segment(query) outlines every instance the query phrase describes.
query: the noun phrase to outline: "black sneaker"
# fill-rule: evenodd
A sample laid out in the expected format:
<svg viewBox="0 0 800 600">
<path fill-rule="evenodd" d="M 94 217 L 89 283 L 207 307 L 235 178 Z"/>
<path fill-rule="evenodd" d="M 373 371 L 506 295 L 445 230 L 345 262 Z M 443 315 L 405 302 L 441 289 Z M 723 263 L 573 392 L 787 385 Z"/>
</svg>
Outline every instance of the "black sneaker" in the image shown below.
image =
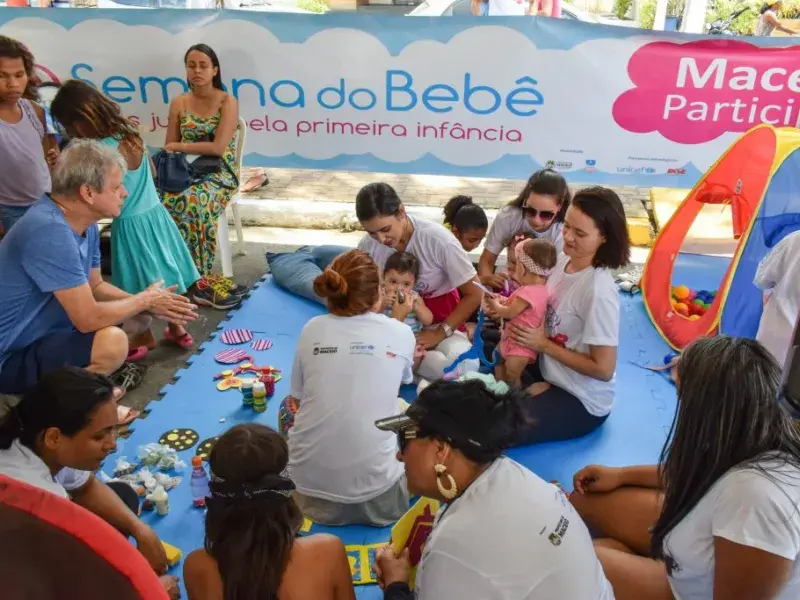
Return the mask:
<svg viewBox="0 0 800 600">
<path fill-rule="evenodd" d="M 235 296 L 245 296 L 249 291 L 249 287 L 237 284 L 232 280 L 221 275 L 212 274 L 207 276 L 204 278 L 207 284 L 213 288 L 217 288 L 227 292 L 229 294 Z"/>
<path fill-rule="evenodd" d="M 219 310 L 229 310 L 238 306 L 241 302 L 242 298 L 231 294 L 226 291 L 220 286 L 211 286 L 201 281 L 195 286 L 194 290 L 191 294 L 192 301 L 198 305 L 213 308 Z"/>
</svg>

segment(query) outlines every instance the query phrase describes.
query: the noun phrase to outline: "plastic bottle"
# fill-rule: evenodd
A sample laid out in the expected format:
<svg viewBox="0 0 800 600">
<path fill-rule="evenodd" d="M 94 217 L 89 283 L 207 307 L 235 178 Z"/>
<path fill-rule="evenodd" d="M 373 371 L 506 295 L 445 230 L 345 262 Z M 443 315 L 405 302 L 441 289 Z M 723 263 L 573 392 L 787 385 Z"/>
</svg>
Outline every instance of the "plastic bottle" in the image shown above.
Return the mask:
<svg viewBox="0 0 800 600">
<path fill-rule="evenodd" d="M 209 479 L 203 463 L 203 459 L 199 456 L 194 456 L 192 459 L 192 470 L 190 482 L 191 491 L 193 499 L 193 505 L 196 507 L 204 507 L 206 498 L 209 494 Z"/>
<path fill-rule="evenodd" d="M 161 516 L 168 514 L 169 510 L 169 501 L 168 494 L 161 485 L 158 485 L 149 497 L 149 498 L 155 505 L 156 513 Z"/>
<path fill-rule="evenodd" d="M 248 406 L 252 406 L 253 402 L 253 388 L 255 380 L 250 378 L 246 378 L 242 380 L 241 388 L 242 396 L 242 401 L 243 405 Z"/>
<path fill-rule="evenodd" d="M 253 410 L 256 412 L 265 412 L 267 404 L 266 395 L 266 388 L 263 382 L 258 381 L 253 384 Z"/>
</svg>

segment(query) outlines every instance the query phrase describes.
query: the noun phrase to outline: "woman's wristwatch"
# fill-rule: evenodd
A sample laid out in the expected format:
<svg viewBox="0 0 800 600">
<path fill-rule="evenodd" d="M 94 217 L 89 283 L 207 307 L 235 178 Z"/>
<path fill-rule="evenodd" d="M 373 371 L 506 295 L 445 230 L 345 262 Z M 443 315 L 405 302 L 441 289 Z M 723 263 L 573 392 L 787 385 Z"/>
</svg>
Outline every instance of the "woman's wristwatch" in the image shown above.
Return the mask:
<svg viewBox="0 0 800 600">
<path fill-rule="evenodd" d="M 444 331 L 446 338 L 447 338 L 451 337 L 454 333 L 453 329 L 450 325 L 445 322 L 441 323 L 440 328 Z"/>
</svg>

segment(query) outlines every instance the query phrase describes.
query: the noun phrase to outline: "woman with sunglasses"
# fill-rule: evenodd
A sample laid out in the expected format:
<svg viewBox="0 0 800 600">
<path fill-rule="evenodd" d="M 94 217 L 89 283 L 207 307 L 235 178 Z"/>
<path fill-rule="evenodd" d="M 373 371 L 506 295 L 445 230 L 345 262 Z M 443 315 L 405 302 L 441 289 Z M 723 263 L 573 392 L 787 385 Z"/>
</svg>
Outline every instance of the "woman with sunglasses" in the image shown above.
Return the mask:
<svg viewBox="0 0 800 600">
<path fill-rule="evenodd" d="M 376 422 L 378 428 L 397 432 L 400 449 L 397 457 L 404 462 L 409 491 L 443 502 L 425 545 L 416 575 L 415 594 L 408 587 L 409 561 L 407 551 L 398 557 L 390 547 L 377 550 L 376 569 L 386 600 L 418 600 L 524 598 L 528 600 L 610 600 L 614 597 L 593 549 L 590 533 L 561 490 L 502 454 L 517 436 L 524 417 L 519 408 L 518 392 L 498 395 L 488 390 L 482 382 L 474 380 L 465 382 L 437 381 L 425 389 L 406 413 Z"/>
<path fill-rule="evenodd" d="M 548 279 L 549 307 L 545 328 L 534 329 L 523 325 L 510 325 L 510 334 L 513 341 L 539 353 L 538 362 L 530 366 L 523 375 L 523 382 L 537 396 L 527 398 L 523 406 L 530 424 L 522 430 L 519 443 L 526 444 L 577 438 L 594 431 L 605 422 L 613 406 L 615 393 L 614 380 L 619 342 L 620 308 L 618 292 L 610 270 L 624 267 L 629 262 L 630 244 L 623 206 L 616 193 L 606 188 L 594 187 L 577 192 L 565 214 L 563 225 L 563 253 Z"/>
<path fill-rule="evenodd" d="M 487 235 L 484 249 L 479 260 L 478 273 L 483 284 L 494 289 L 502 289 L 506 275 L 494 272 L 498 257 L 514 236 L 520 233 L 530 233 L 537 237 L 547 238 L 555 244 L 559 254 L 562 250 L 562 232 L 564 216 L 570 203 L 570 190 L 564 177 L 552 169 L 543 169 L 533 174 L 518 197 L 497 213 Z"/>
</svg>

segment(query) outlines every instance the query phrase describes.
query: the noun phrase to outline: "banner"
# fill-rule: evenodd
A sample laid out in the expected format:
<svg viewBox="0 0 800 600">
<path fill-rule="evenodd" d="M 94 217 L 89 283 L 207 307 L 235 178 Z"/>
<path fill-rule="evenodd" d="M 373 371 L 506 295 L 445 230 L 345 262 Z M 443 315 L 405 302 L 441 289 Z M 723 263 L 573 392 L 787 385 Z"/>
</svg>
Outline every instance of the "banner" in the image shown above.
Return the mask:
<svg viewBox="0 0 800 600">
<path fill-rule="evenodd" d="M 0 33 L 21 40 L 31 48 L 46 79 L 77 78 L 89 82 L 114 99 L 139 126 L 149 146 L 163 145 L 170 100 L 187 89 L 183 64 L 185 49 L 199 41 L 211 45 L 220 57 L 223 84 L 239 101 L 239 111 L 248 126 L 245 165 L 524 179 L 544 165 L 560 170 L 573 182 L 646 186 L 692 186 L 739 134 L 762 122 L 796 127 L 800 119 L 800 48 L 789 38 L 706 38 L 544 18 L 385 17 L 184 10 L 66 10 L 4 9 L 0 11 Z"/>
</svg>

